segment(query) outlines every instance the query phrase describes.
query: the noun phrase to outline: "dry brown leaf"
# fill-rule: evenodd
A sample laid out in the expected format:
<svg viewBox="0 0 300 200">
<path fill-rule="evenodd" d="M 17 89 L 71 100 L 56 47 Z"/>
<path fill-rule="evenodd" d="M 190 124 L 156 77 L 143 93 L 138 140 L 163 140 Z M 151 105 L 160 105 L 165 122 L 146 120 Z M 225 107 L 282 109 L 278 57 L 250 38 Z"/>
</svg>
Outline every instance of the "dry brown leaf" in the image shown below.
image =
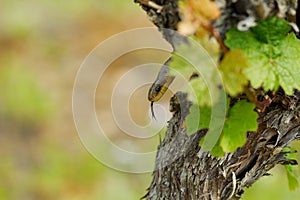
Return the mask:
<svg viewBox="0 0 300 200">
<path fill-rule="evenodd" d="M 182 19 L 182 20 L 178 25 L 178 30 L 181 34 L 186 35 L 192 35 L 196 33 L 197 32 L 202 34 L 199 35 L 203 35 L 203 33 L 209 33 L 209 29 L 208 31 L 207 28 L 210 24 L 211 20 L 213 20 L 219 17 L 220 16 L 220 12 L 218 7 L 215 2 L 208 0 L 185 0 L 179 4 L 179 8 L 181 13 Z"/>
</svg>

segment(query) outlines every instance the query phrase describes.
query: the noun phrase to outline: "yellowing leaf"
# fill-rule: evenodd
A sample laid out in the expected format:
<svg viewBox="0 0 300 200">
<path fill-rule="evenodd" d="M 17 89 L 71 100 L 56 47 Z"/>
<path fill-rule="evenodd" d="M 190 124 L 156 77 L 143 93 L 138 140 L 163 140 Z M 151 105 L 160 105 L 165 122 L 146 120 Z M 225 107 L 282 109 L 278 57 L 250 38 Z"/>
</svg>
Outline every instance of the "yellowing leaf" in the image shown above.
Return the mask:
<svg viewBox="0 0 300 200">
<path fill-rule="evenodd" d="M 248 67 L 246 58 L 244 55 L 241 50 L 232 50 L 225 54 L 225 56 L 220 65 L 219 68 L 221 71 L 225 88 L 228 93 L 232 96 L 236 96 L 239 93 L 243 92 L 244 87 L 248 84 L 248 80 L 246 76 L 244 75 L 243 70 Z"/>
</svg>

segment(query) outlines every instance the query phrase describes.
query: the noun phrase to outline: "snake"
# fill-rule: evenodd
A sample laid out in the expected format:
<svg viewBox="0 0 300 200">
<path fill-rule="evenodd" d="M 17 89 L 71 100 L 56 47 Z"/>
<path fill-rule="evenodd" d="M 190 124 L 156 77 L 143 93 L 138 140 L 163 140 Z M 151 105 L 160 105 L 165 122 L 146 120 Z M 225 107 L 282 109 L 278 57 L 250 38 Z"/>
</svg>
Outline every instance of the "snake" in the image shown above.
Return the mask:
<svg viewBox="0 0 300 200">
<path fill-rule="evenodd" d="M 169 68 L 167 65 L 163 65 L 160 70 L 158 74 L 156 79 L 150 88 L 148 92 L 148 99 L 151 103 L 151 110 L 152 116 L 155 120 L 156 118 L 154 113 L 153 106 L 154 102 L 156 102 L 160 100 L 167 90 L 170 85 L 173 81 L 175 77 L 170 75 L 169 74 Z M 167 63 L 169 61 L 168 59 Z"/>
</svg>

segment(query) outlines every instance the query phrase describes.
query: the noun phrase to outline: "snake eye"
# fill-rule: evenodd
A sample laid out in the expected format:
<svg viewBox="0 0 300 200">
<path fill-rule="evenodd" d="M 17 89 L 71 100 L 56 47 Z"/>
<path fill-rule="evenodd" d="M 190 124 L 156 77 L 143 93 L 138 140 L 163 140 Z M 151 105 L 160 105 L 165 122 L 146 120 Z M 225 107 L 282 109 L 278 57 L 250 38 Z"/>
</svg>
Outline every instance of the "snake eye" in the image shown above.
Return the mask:
<svg viewBox="0 0 300 200">
<path fill-rule="evenodd" d="M 157 93 L 161 91 L 161 87 L 162 86 L 159 85 L 155 86 L 154 90 L 155 88 L 155 92 L 157 92 Z"/>
</svg>

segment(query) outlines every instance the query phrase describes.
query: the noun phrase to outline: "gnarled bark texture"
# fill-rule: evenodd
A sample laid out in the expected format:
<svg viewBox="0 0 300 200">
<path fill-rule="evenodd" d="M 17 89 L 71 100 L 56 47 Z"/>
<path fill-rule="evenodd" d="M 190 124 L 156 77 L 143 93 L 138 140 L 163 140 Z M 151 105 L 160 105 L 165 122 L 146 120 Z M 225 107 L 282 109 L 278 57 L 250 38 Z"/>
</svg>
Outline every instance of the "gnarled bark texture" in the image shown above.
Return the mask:
<svg viewBox="0 0 300 200">
<path fill-rule="evenodd" d="M 299 138 L 300 124 L 300 109 L 299 96 L 293 96 L 293 98 L 289 98 L 289 106 L 281 102 L 273 102 L 264 112 L 260 114 L 258 121 L 259 125 L 257 132 L 249 132 L 247 135 L 247 141 L 245 145 L 237 150 L 233 153 L 227 153 L 224 157 L 220 158 L 213 157 L 207 152 L 203 152 L 199 146 L 199 141 L 205 134 L 208 130 L 201 130 L 190 136 L 186 136 L 186 130 L 183 125 L 184 117 L 188 113 L 188 109 L 191 103 L 186 100 L 186 95 L 182 93 L 178 93 L 173 97 L 177 98 L 175 107 L 181 105 L 181 109 L 176 109 L 172 118 L 169 122 L 168 130 L 164 139 L 158 148 L 154 173 L 152 182 L 145 197 L 147 199 L 229 199 L 239 199 L 243 192 L 243 187 L 249 187 L 262 176 L 268 175 L 268 171 L 278 164 L 297 164 L 296 160 L 290 160 L 284 157 L 285 153 L 281 151 L 285 147 L 292 141 Z M 174 103 L 175 99 L 170 101 Z"/>
<path fill-rule="evenodd" d="M 158 148 L 153 179 L 147 193 L 144 198 L 153 200 L 160 199 L 186 199 L 190 200 L 195 199 L 239 199 L 243 193 L 243 187 L 249 187 L 262 176 L 269 175 L 268 171 L 278 164 L 297 164 L 296 160 L 290 160 L 284 157 L 288 152 L 282 152 L 282 148 L 287 147 L 292 140 L 300 139 L 300 93 L 296 91 L 293 96 L 286 96 L 282 91 L 270 94 L 272 101 L 263 112 L 258 112 L 259 116 L 258 123 L 259 127 L 257 131 L 247 133 L 247 140 L 245 145 L 232 153 L 226 153 L 223 158 L 212 157 L 209 152 L 203 152 L 199 144 L 199 140 L 206 134 L 207 130 L 200 130 L 191 136 L 187 136 L 184 121 L 192 104 L 186 99 L 186 94 L 179 92 L 174 95 L 170 102 L 171 111 L 173 112 L 173 116 L 169 122 L 167 132 L 165 137 Z M 142 3 L 142 7 L 148 14 L 153 22 L 160 28 L 168 28 L 176 30 L 176 25 L 181 20 L 177 9 L 177 0 L 153 0 L 153 2 L 164 7 L 158 12 L 153 8 L 149 7 L 144 0 L 134 0 L 137 2 Z M 222 37 L 227 30 L 237 23 L 235 18 L 231 15 L 235 10 L 237 5 L 232 5 L 231 1 L 225 1 L 229 2 L 222 11 L 223 17 L 226 23 L 214 22 Z M 170 36 L 163 32 L 165 37 L 169 42 Z"/>
</svg>

